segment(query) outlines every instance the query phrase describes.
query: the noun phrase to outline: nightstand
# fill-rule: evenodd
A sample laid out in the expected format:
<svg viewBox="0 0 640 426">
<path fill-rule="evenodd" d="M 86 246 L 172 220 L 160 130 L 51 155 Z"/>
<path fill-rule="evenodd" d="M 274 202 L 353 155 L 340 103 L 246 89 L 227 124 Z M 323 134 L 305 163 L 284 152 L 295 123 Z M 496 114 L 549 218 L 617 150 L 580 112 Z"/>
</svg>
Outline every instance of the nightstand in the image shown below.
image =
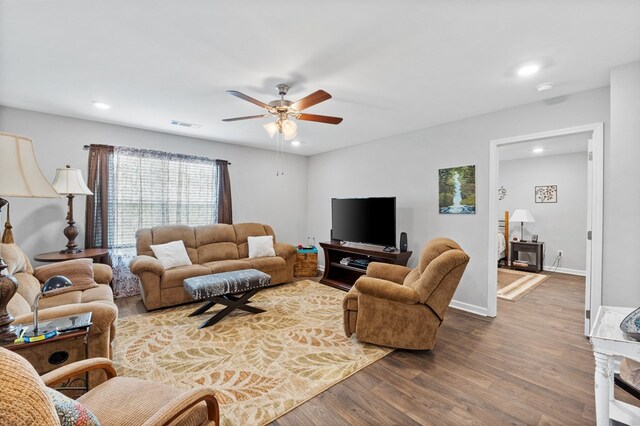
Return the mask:
<svg viewBox="0 0 640 426">
<path fill-rule="evenodd" d="M 512 269 L 524 270 L 534 272 L 539 272 L 543 270 L 544 250 L 544 242 L 534 242 L 512 241 L 510 243 L 511 247 L 510 256 L 510 265 Z M 519 255 L 521 252 L 533 255 L 534 259 L 525 261 L 523 260 L 519 260 Z"/>
</svg>

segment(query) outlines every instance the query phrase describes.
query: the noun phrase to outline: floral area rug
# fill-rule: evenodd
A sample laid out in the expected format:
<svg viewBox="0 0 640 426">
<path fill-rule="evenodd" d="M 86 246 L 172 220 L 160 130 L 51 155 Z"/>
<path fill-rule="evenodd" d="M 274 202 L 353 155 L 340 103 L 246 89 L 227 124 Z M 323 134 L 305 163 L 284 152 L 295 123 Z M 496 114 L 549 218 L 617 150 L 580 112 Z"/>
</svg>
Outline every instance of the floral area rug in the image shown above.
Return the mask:
<svg viewBox="0 0 640 426">
<path fill-rule="evenodd" d="M 222 307 L 215 307 L 203 315 L 187 317 L 199 304 L 126 317 L 119 320 L 115 343 L 114 364 L 119 375 L 136 377 L 164 383 L 185 389 L 201 385 L 213 388 L 220 405 L 221 425 L 262 425 L 270 422 L 370 364 L 390 353 L 391 349 L 360 343 L 344 336 L 342 302 L 345 292 L 311 281 L 306 280 L 262 290 L 252 298 L 252 305 L 265 309 L 265 313 L 253 314 L 237 310 L 213 326 L 199 330 L 197 326 Z"/>
</svg>

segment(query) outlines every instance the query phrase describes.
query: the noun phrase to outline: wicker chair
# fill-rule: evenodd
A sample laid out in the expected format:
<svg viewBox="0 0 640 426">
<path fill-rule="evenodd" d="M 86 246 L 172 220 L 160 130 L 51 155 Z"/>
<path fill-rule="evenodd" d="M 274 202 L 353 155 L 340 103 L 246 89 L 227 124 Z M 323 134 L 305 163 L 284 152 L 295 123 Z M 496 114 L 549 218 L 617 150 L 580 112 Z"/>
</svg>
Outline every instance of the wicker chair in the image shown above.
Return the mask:
<svg viewBox="0 0 640 426">
<path fill-rule="evenodd" d="M 0 403 L 0 424 L 23 425 L 31 424 L 46 425 L 60 425 L 55 408 L 45 392 L 45 386 L 52 386 L 62 383 L 67 379 L 92 370 L 101 369 L 106 373 L 108 380 L 77 399 L 95 415 L 103 426 L 144 425 L 176 425 L 187 426 L 219 424 L 219 408 L 213 390 L 206 388 L 198 388 L 187 391 L 179 391 L 170 386 L 133 378 L 117 377 L 110 360 L 105 358 L 94 358 L 70 364 L 48 373 L 40 377 L 32 366 L 23 357 L 0 347 Z"/>
</svg>

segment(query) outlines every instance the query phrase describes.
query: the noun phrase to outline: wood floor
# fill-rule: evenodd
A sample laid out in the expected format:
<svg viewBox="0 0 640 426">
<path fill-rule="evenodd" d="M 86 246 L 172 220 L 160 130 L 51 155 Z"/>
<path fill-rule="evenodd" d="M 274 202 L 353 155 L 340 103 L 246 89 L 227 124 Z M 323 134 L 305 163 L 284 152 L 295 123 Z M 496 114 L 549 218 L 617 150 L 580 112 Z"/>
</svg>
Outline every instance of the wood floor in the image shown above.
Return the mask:
<svg viewBox="0 0 640 426">
<path fill-rule="evenodd" d="M 498 316 L 492 319 L 481 317 L 451 308 L 440 329 L 436 346 L 432 351 L 396 351 L 331 388 L 276 420 L 272 425 L 460 425 L 464 424 L 483 425 L 519 424 L 536 425 L 582 425 L 595 424 L 593 381 L 594 361 L 589 341 L 583 336 L 584 278 L 549 272 L 552 277 L 516 303 L 498 299 Z M 145 311 L 138 297 L 117 300 L 121 317 Z M 616 392 L 616 396 L 626 401 L 633 400 Z"/>
</svg>

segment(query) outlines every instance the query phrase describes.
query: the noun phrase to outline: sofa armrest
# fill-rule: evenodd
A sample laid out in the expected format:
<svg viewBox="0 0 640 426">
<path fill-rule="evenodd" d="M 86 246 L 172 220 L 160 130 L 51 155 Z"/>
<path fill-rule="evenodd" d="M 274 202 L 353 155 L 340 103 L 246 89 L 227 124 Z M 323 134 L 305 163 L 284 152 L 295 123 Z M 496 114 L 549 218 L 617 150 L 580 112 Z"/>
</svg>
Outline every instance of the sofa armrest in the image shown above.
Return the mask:
<svg viewBox="0 0 640 426">
<path fill-rule="evenodd" d="M 368 277 L 377 278 L 384 280 L 391 281 L 397 284 L 402 284 L 405 278 L 411 271 L 411 269 L 404 266 L 379 262 L 370 262 L 367 268 L 366 274 Z"/>
<path fill-rule="evenodd" d="M 108 285 L 111 281 L 113 277 L 113 273 L 111 267 L 108 265 L 95 263 L 93 264 L 94 276 L 94 281 L 99 284 L 106 284 Z"/>
<path fill-rule="evenodd" d="M 151 256 L 143 255 L 139 255 L 130 262 L 129 266 L 133 274 L 140 276 L 144 272 L 150 272 L 158 276 L 162 276 L 164 272 L 164 268 L 161 262 L 156 258 Z"/>
<path fill-rule="evenodd" d="M 282 258 L 286 259 L 297 254 L 297 250 L 296 247 L 290 244 L 284 243 L 275 243 L 274 248 L 276 256 L 282 257 Z"/>
<path fill-rule="evenodd" d="M 419 300 L 418 294 L 412 289 L 389 281 L 376 278 L 372 278 L 367 276 L 362 276 L 356 281 L 355 286 L 357 290 L 364 294 L 379 298 L 407 304 L 417 304 Z"/>
<path fill-rule="evenodd" d="M 110 332 L 112 324 L 117 320 L 118 310 L 115 304 L 111 302 L 100 302 L 81 303 L 76 303 L 40 309 L 38 313 L 40 321 L 82 313 L 88 312 L 92 312 L 92 324 L 90 330 L 90 335 L 100 334 L 106 332 Z M 33 323 L 33 313 L 28 313 L 15 317 L 14 324 L 28 324 Z"/>
<path fill-rule="evenodd" d="M 116 372 L 112 365 L 111 359 L 98 357 L 99 358 L 91 358 L 75 362 L 58 368 L 41 376 L 41 378 L 46 386 L 52 387 L 80 374 L 96 370 L 103 370 L 107 376 L 107 380 L 117 376 Z"/>
</svg>

